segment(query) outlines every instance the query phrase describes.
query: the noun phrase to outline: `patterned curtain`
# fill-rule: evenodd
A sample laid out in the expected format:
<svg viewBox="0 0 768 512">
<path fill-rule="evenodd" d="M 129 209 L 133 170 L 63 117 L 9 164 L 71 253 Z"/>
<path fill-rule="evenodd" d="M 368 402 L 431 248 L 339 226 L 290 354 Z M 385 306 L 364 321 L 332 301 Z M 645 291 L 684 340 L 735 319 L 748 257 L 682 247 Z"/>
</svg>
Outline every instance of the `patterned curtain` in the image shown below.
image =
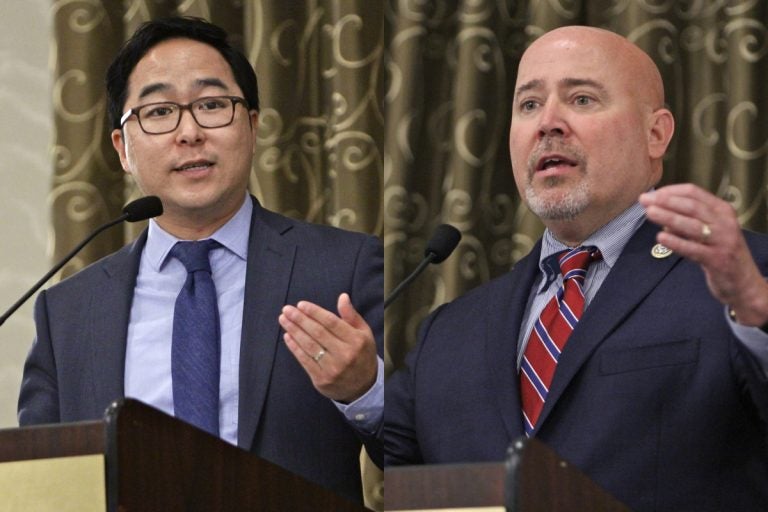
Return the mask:
<svg viewBox="0 0 768 512">
<path fill-rule="evenodd" d="M 119 215 L 122 206 L 138 193 L 122 171 L 108 135 L 111 130 L 106 123 L 104 81 L 106 69 L 122 42 L 143 22 L 157 17 L 178 14 L 204 17 L 225 28 L 254 64 L 259 78 L 261 110 L 257 150 L 251 188 L 266 207 L 289 216 L 380 235 L 384 227 L 381 214 L 383 122 L 382 103 L 383 6 L 361 0 L 312 0 L 287 2 L 230 0 L 226 1 L 152 0 L 119 2 L 87 0 L 59 0 L 54 2 L 54 102 L 55 116 L 54 177 L 50 199 L 52 211 L 54 258 L 62 256 L 94 227 Z M 62 271 L 64 277 L 131 240 L 141 227 L 126 226 L 124 233 L 117 228 L 99 237 Z"/>
<path fill-rule="evenodd" d="M 768 96 L 760 92 L 766 69 L 768 4 L 755 0 L 393 0 L 209 1 L 136 1 L 58 0 L 53 3 L 55 38 L 55 172 L 51 194 L 54 258 L 60 257 L 95 226 L 115 216 L 134 192 L 124 177 L 108 139 L 103 102 L 103 72 L 123 39 L 142 21 L 166 14 L 193 14 L 213 20 L 238 37 L 261 77 L 263 107 L 252 189 L 267 207 L 293 216 L 383 235 L 386 249 L 386 291 L 391 290 L 421 259 L 426 241 L 438 223 L 452 223 L 464 235 L 456 253 L 439 267 L 433 266 L 386 311 L 387 369 L 397 366 L 415 340 L 419 323 L 433 308 L 502 273 L 530 249 L 543 227 L 520 202 L 511 175 L 507 137 L 516 66 L 526 45 L 548 29 L 574 24 L 598 26 L 626 35 L 655 59 L 666 82 L 667 103 L 677 119 L 677 130 L 665 164 L 665 183 L 690 181 L 710 189 L 733 203 L 745 228 L 762 231 L 768 228 L 765 194 L 768 125 L 759 121 L 766 111 Z M 63 273 L 68 274 L 125 243 L 136 232 L 113 230 L 97 238 Z"/>
<path fill-rule="evenodd" d="M 365 0 L 304 0 L 287 2 L 264 0 L 125 0 L 56 0 L 52 2 L 54 35 L 54 175 L 50 196 L 53 260 L 58 260 L 95 227 L 119 215 L 123 205 L 138 194 L 132 182 L 128 180 L 111 145 L 105 107 L 104 78 L 107 66 L 124 40 L 144 21 L 167 15 L 201 16 L 225 28 L 249 57 L 259 77 L 261 108 L 257 150 L 250 189 L 267 208 L 293 217 L 383 236 L 383 221 L 381 217 L 383 124 L 382 107 L 383 5 Z M 128 225 L 122 230 L 115 228 L 99 236 L 60 273 L 61 279 L 132 240 L 143 226 Z M 366 494 L 370 506 L 382 508 L 381 473 L 365 458 L 364 467 Z"/>
<path fill-rule="evenodd" d="M 589 25 L 605 28 L 626 36 L 650 54 L 659 67 L 665 81 L 667 103 L 677 119 L 676 133 L 665 162 L 664 183 L 692 182 L 713 191 L 733 204 L 745 228 L 767 231 L 766 191 L 768 126 L 764 121 L 768 107 L 764 83 L 768 73 L 767 3 L 756 0 L 583 0 L 472 0 L 446 1 L 390 0 L 385 13 L 387 52 L 384 60 L 390 76 L 385 105 L 385 166 L 384 201 L 387 292 L 421 260 L 426 241 L 437 224 L 450 223 L 461 230 L 463 237 L 455 253 L 440 266 L 433 266 L 387 310 L 386 325 L 388 371 L 398 366 L 416 339 L 419 322 L 435 307 L 504 272 L 529 250 L 544 228 L 520 201 L 512 178 L 507 139 L 517 62 L 526 45 L 548 30 L 565 25 Z"/>
</svg>

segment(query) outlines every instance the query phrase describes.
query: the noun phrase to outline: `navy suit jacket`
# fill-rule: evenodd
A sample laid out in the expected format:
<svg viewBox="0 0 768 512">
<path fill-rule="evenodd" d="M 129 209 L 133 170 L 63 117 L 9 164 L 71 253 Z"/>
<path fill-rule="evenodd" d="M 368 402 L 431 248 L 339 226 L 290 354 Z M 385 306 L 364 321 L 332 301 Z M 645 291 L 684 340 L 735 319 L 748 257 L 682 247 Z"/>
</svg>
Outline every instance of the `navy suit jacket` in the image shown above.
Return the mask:
<svg viewBox="0 0 768 512">
<path fill-rule="evenodd" d="M 674 254 L 661 260 L 650 256 L 658 228 L 646 222 L 632 238 L 581 319 L 563 351 L 545 406 L 533 434 L 633 509 L 667 511 L 768 510 L 768 445 L 766 441 L 768 383 L 754 360 L 729 330 L 723 306 L 709 294 L 701 267 Z M 386 382 L 384 441 L 386 465 L 503 460 L 513 439 L 524 435 L 516 363 L 519 329 L 538 267 L 540 244 L 509 273 L 438 309 L 424 322 L 417 347 L 409 355 L 405 366 Z M 768 257 L 768 236 L 746 235 L 764 274 Z"/>
<path fill-rule="evenodd" d="M 362 441 L 375 462 L 382 463 L 380 432 L 367 437 L 354 431 L 333 403 L 315 390 L 308 376 L 282 342 L 282 332 L 277 320 L 282 307 L 306 299 L 334 312 L 339 293 L 348 292 L 357 310 L 365 317 L 376 337 L 379 355 L 383 354 L 383 247 L 376 237 L 296 221 L 263 209 L 255 199 L 250 231 L 240 357 L 238 445 L 243 448 L 352 499 L 362 503 L 359 462 Z M 124 371 L 128 322 L 141 253 L 146 241 L 146 231 L 134 242 L 38 295 L 35 307 L 37 335 L 25 365 L 19 403 L 19 421 L 21 425 L 100 419 L 111 402 L 124 396 Z"/>
</svg>

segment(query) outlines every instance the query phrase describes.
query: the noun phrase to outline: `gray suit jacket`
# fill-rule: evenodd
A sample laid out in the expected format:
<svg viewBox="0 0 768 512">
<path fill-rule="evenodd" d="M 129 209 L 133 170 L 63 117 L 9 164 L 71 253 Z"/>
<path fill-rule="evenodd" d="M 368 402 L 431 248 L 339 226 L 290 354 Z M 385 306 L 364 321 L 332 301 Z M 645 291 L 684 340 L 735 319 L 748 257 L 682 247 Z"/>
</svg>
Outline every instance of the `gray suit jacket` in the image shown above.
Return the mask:
<svg viewBox="0 0 768 512">
<path fill-rule="evenodd" d="M 282 306 L 306 299 L 334 312 L 339 293 L 348 292 L 357 310 L 365 317 L 376 337 L 380 357 L 383 353 L 383 254 L 381 242 L 375 237 L 297 221 L 263 209 L 254 198 L 254 212 L 251 222 L 240 357 L 239 446 L 361 503 L 359 452 L 362 441 L 375 462 L 382 462 L 380 435 L 363 436 L 351 427 L 332 402 L 315 391 L 308 376 L 282 342 L 282 332 L 277 321 Z M 146 231 L 133 243 L 39 294 L 35 307 L 37 335 L 25 365 L 18 407 L 20 425 L 99 419 L 112 401 L 124 397 L 124 370 L 128 322 L 141 253 L 146 241 Z"/>
</svg>

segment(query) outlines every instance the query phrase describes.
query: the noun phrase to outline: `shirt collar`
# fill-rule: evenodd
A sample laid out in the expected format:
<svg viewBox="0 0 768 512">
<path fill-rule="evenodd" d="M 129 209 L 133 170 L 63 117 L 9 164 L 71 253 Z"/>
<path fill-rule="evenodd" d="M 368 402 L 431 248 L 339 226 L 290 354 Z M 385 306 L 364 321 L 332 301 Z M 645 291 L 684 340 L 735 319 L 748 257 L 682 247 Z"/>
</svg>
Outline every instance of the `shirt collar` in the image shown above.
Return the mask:
<svg viewBox="0 0 768 512">
<path fill-rule="evenodd" d="M 640 204 L 636 202 L 619 215 L 603 226 L 583 241 L 582 246 L 596 246 L 602 254 L 602 259 L 611 269 L 615 263 L 629 240 L 645 221 L 645 210 Z M 543 275 L 545 286 L 557 277 L 559 267 L 553 263 L 552 256 L 570 248 L 556 239 L 549 229 L 546 229 L 542 239 L 542 245 L 539 262 L 539 266 Z"/>
<path fill-rule="evenodd" d="M 234 216 L 208 238 L 215 240 L 243 260 L 247 259 L 248 241 L 253 207 L 253 203 L 247 193 L 243 204 Z M 150 219 L 148 227 L 148 233 L 143 255 L 154 270 L 159 272 L 173 246 L 181 240 L 161 228 L 154 219 Z"/>
</svg>

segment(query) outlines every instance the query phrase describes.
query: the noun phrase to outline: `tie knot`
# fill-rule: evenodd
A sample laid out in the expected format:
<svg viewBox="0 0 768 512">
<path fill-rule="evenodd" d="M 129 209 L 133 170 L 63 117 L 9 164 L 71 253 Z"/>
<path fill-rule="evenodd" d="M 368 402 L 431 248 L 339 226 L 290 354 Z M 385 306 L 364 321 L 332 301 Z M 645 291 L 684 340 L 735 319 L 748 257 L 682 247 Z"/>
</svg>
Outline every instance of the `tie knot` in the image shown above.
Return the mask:
<svg viewBox="0 0 768 512">
<path fill-rule="evenodd" d="M 206 240 L 190 242 L 177 242 L 171 250 L 170 254 L 182 262 L 188 273 L 192 273 L 201 270 L 210 273 L 211 269 L 208 255 L 210 250 L 219 246 L 219 243 L 211 239 Z"/>
<path fill-rule="evenodd" d="M 588 247 L 579 247 L 560 253 L 558 260 L 564 280 L 575 278 L 583 282 L 589 265 L 594 261 L 600 259 L 601 255 L 600 251 L 593 245 Z"/>
</svg>

